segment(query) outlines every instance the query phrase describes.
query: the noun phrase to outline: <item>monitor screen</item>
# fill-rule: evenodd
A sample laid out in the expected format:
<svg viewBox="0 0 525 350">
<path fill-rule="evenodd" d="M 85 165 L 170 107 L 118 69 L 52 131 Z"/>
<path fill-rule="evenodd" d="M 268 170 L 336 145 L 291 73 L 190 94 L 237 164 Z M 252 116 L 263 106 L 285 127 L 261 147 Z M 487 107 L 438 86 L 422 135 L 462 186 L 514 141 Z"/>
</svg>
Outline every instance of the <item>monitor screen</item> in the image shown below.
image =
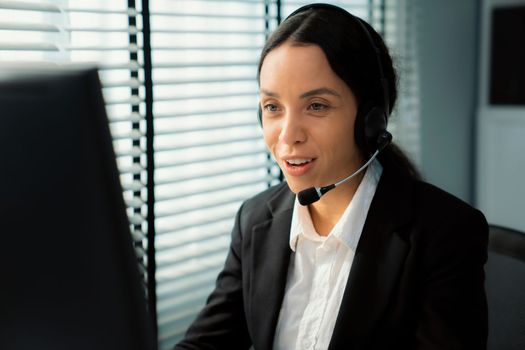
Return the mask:
<svg viewBox="0 0 525 350">
<path fill-rule="evenodd" d="M 510 7 L 498 7 L 493 10 L 492 14 L 490 80 L 490 104 L 495 105 L 525 105 L 525 6 L 512 6 Z"/>
<path fill-rule="evenodd" d="M 146 300 L 133 247 L 111 138 L 97 71 L 89 70 L 58 70 L 52 73 L 0 76 L 0 240 L 2 248 L 0 255 L 0 350 L 38 350 L 105 349 L 148 350 L 156 347 L 146 308 Z"/>
</svg>

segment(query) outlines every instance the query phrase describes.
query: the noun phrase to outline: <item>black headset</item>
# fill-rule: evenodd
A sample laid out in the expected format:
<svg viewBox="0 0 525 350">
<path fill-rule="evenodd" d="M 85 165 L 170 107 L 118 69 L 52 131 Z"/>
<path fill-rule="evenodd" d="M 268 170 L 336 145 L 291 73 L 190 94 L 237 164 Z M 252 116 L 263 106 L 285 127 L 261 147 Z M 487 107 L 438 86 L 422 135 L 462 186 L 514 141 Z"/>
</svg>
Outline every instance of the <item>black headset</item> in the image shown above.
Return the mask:
<svg viewBox="0 0 525 350">
<path fill-rule="evenodd" d="M 388 80 L 386 79 L 381 61 L 381 52 L 378 46 L 374 42 L 370 33 L 361 19 L 353 15 L 347 11 L 335 5 L 320 3 L 316 3 L 303 6 L 291 13 L 284 21 L 286 21 L 298 14 L 311 9 L 325 9 L 334 10 L 344 14 L 358 25 L 367 38 L 368 41 L 375 54 L 380 77 L 379 83 L 382 94 L 382 104 L 371 103 L 370 101 L 363 101 L 359 107 L 356 119 L 354 131 L 357 146 L 369 156 L 376 151 L 380 151 L 388 145 L 392 141 L 392 136 L 387 130 L 387 122 L 390 111 L 390 99 L 388 87 Z M 259 120 L 262 121 L 262 112 L 259 105 Z"/>
</svg>

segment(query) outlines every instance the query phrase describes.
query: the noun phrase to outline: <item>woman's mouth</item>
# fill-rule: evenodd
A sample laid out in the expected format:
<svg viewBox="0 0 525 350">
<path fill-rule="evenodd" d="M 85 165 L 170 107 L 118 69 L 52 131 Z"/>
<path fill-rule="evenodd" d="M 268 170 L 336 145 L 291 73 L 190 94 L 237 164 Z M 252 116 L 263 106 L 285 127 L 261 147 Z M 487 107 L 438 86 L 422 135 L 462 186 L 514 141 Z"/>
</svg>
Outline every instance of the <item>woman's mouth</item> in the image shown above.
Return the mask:
<svg viewBox="0 0 525 350">
<path fill-rule="evenodd" d="M 284 170 L 290 175 L 295 176 L 299 176 L 303 175 L 307 172 L 313 167 L 316 158 L 296 158 L 294 159 L 290 159 L 284 160 Z"/>
</svg>

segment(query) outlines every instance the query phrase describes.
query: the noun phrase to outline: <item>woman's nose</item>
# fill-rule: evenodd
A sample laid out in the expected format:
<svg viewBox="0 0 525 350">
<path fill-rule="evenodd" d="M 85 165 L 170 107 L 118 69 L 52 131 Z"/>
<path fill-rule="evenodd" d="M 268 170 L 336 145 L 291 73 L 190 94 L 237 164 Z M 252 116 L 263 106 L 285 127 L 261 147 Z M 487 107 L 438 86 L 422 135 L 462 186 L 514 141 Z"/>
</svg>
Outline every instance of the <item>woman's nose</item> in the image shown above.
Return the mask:
<svg viewBox="0 0 525 350">
<path fill-rule="evenodd" d="M 285 114 L 281 128 L 279 139 L 282 143 L 289 145 L 293 145 L 305 142 L 307 137 L 304 123 L 299 112 L 290 111 Z"/>
</svg>

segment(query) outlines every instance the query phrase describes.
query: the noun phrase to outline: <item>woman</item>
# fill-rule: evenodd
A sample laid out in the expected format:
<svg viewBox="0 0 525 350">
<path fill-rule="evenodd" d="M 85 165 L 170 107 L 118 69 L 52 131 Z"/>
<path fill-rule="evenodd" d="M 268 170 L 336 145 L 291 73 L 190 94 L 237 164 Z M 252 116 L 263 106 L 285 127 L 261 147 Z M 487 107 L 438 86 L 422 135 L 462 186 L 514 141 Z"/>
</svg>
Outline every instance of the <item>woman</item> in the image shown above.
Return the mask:
<svg viewBox="0 0 525 350">
<path fill-rule="evenodd" d="M 456 198 L 419 180 L 415 169 L 395 145 L 389 144 L 390 136 L 386 130 L 386 120 L 396 101 L 396 79 L 390 56 L 381 38 L 369 25 L 336 6 L 317 4 L 301 8 L 285 20 L 269 39 L 262 52 L 259 69 L 261 120 L 265 143 L 288 180 L 246 201 L 237 214 L 228 258 L 207 304 L 176 349 L 316 349 L 482 349 L 486 347 L 487 321 L 483 266 L 486 260 L 488 228 L 482 214 Z"/>
</svg>

